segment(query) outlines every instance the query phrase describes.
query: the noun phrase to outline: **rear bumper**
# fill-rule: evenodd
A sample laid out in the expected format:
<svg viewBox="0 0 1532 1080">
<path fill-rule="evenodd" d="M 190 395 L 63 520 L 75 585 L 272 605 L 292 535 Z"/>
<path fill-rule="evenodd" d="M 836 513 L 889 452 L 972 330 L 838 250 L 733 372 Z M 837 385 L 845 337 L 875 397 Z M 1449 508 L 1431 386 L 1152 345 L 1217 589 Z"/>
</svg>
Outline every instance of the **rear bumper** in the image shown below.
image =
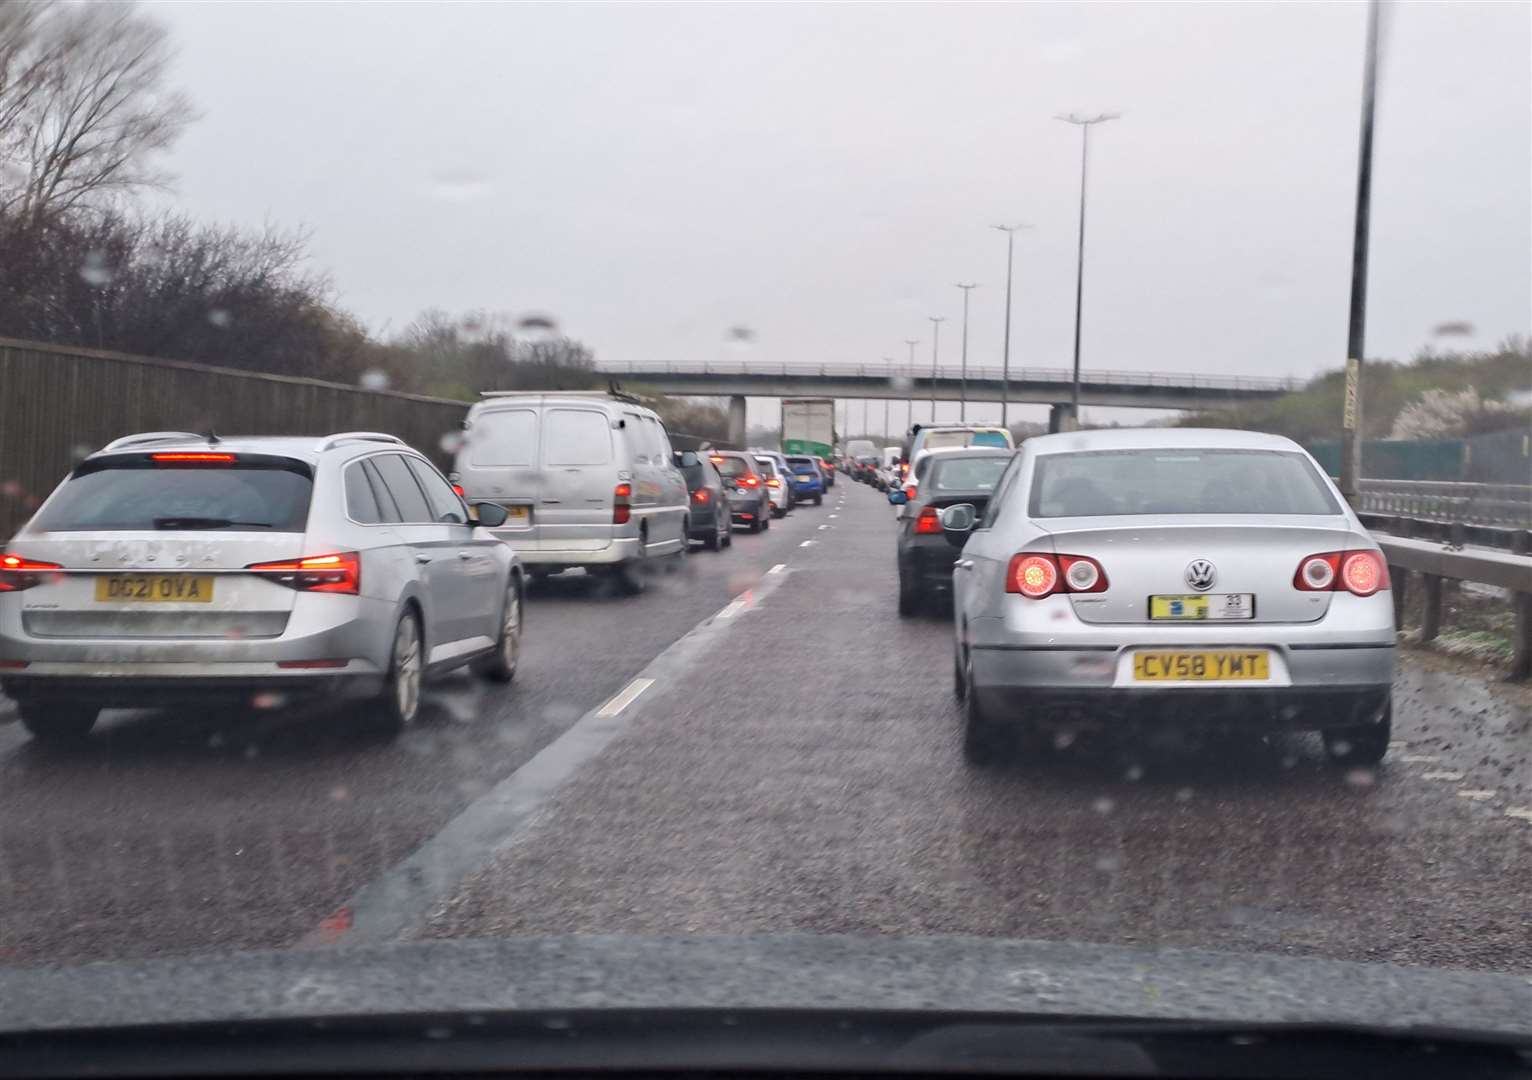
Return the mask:
<svg viewBox="0 0 1532 1080">
<path fill-rule="evenodd" d="M 942 536 L 934 536 L 928 542 L 923 539 L 913 539 L 899 556 L 900 572 L 918 583 L 922 589 L 930 591 L 951 591 L 953 566 L 961 556 L 960 549 L 955 548 Z"/>
<path fill-rule="evenodd" d="M 143 707 L 179 704 L 247 705 L 264 693 L 274 695 L 273 705 L 312 699 L 360 700 L 377 695 L 383 687 L 384 674 L 367 661 L 352 661 L 343 669 L 284 670 L 272 664 L 242 663 L 203 664 L 199 663 L 94 664 L 53 662 L 32 665 L 25 671 L 8 673 L 0 682 L 0 687 L 22 707 L 69 703 L 109 707 Z"/>
<path fill-rule="evenodd" d="M 628 561 L 639 557 L 639 539 L 635 537 L 609 540 L 604 546 L 588 550 L 522 547 L 515 542 L 514 533 L 504 535 L 496 534 L 514 549 L 519 560 L 526 566 L 544 568 L 560 568 L 611 565 Z"/>
</svg>

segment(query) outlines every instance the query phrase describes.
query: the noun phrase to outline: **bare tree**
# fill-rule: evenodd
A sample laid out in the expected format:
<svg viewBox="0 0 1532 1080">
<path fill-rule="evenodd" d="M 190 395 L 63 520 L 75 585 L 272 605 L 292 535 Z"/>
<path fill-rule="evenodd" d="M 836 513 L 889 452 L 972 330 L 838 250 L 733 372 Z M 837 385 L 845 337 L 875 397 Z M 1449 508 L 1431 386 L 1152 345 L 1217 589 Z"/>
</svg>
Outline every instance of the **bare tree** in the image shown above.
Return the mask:
<svg viewBox="0 0 1532 1080">
<path fill-rule="evenodd" d="M 154 167 L 154 156 L 170 147 L 194 115 L 187 97 L 164 87 L 172 52 L 166 30 L 130 4 L 62 5 L 24 0 L 5 4 L 0 19 L 0 210 L 30 225 L 141 187 L 162 185 L 168 177 Z"/>
</svg>

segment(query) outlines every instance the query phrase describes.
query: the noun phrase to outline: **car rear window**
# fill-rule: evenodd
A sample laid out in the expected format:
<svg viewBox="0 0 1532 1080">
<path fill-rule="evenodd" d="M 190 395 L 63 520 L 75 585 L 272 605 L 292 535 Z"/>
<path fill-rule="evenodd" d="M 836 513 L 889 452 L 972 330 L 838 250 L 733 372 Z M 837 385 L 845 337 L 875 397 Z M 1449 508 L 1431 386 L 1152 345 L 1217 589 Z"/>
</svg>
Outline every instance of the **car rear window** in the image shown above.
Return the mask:
<svg viewBox="0 0 1532 1080">
<path fill-rule="evenodd" d="M 303 532 L 306 523 L 313 484 L 307 467 L 295 461 L 262 465 L 213 466 L 201 465 L 177 467 L 135 462 L 101 467 L 86 466 L 72 475 L 33 521 L 32 529 L 48 532 L 233 529 L 281 532 Z"/>
<path fill-rule="evenodd" d="M 747 475 L 754 471 L 749 463 L 737 457 L 723 456 L 714 463 L 722 477 L 735 478 Z"/>
<path fill-rule="evenodd" d="M 1009 462 L 1010 457 L 990 457 L 962 458 L 938 462 L 929 482 L 933 491 L 962 491 L 967 492 L 992 491 Z"/>
<path fill-rule="evenodd" d="M 812 459 L 804 457 L 792 457 L 787 459 L 790 465 L 795 472 L 806 473 L 817 473 L 818 469 L 817 465 Z"/>
<path fill-rule="evenodd" d="M 1293 452 L 1220 449 L 1141 449 L 1042 455 L 1038 458 L 1032 479 L 1029 511 L 1032 518 L 1180 514 L 1335 515 L 1341 510 L 1307 457 Z"/>
<path fill-rule="evenodd" d="M 774 477 L 778 475 L 778 471 L 774 460 L 767 458 L 758 458 L 757 460 L 759 467 L 758 471 L 769 477 Z"/>
<path fill-rule="evenodd" d="M 984 431 L 954 430 L 952 431 L 933 431 L 926 434 L 922 449 L 946 448 L 976 446 L 999 447 L 1009 447 L 1005 434 L 1001 431 Z"/>
</svg>

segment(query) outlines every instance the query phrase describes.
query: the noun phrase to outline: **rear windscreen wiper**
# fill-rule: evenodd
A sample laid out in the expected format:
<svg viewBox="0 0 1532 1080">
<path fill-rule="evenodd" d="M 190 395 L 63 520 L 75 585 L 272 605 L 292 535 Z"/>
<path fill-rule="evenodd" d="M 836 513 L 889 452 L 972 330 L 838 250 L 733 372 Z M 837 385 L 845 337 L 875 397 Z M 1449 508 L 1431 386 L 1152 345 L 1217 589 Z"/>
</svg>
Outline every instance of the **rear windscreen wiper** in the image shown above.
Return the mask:
<svg viewBox="0 0 1532 1080">
<path fill-rule="evenodd" d="M 203 517 L 162 517 L 153 519 L 154 528 L 158 530 L 180 530 L 238 528 L 272 528 L 272 523 L 240 521 L 223 518 Z"/>
</svg>

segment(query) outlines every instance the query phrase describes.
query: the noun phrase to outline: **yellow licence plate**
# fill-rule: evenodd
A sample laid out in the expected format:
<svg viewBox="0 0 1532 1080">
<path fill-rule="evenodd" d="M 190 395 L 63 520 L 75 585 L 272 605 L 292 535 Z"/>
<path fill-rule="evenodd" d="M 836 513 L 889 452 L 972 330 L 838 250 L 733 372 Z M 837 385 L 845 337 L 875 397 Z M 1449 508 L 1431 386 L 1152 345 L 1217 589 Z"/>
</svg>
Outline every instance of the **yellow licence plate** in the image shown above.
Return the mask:
<svg viewBox="0 0 1532 1080">
<path fill-rule="evenodd" d="M 214 580 L 213 576 L 132 574 L 134 575 L 104 575 L 96 577 L 95 598 L 98 602 L 153 603 L 209 603 L 213 596 Z"/>
<path fill-rule="evenodd" d="M 1265 650 L 1243 650 L 1171 651 L 1141 651 L 1134 654 L 1133 669 L 1134 681 L 1191 681 L 1264 680 L 1269 678 L 1269 653 Z"/>
</svg>

